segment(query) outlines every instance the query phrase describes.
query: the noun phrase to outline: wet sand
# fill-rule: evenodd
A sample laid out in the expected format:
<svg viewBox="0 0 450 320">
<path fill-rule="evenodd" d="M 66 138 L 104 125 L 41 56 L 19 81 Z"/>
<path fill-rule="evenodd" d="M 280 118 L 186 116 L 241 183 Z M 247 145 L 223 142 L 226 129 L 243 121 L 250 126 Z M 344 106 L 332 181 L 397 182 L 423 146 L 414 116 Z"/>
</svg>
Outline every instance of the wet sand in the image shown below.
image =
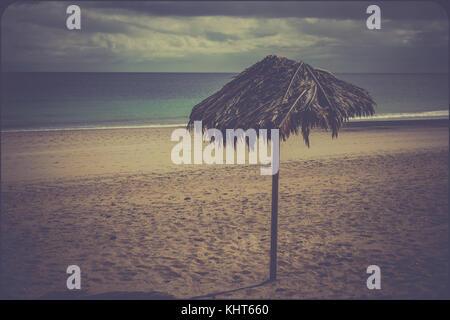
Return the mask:
<svg viewBox="0 0 450 320">
<path fill-rule="evenodd" d="M 217 294 L 217 298 L 313 299 L 318 298 L 443 298 L 448 282 L 448 123 L 438 120 L 400 123 L 353 124 L 342 130 L 338 139 L 332 140 L 329 133 L 312 132 L 310 150 L 305 147 L 300 137 L 292 137 L 281 145 L 279 224 L 279 268 L 277 282 L 250 288 L 267 280 L 270 242 L 271 176 L 260 176 L 259 165 L 175 165 L 170 162 L 170 151 L 176 143 L 170 141 L 171 128 L 2 133 L 2 224 L 2 255 L 1 260 L 3 292 L 7 297 L 36 298 L 51 294 L 66 294 L 67 265 L 79 264 L 82 274 L 82 295 L 107 294 L 111 292 L 159 292 L 178 298 L 201 297 L 218 292 L 243 288 L 234 292 Z M 382 290 L 368 290 L 366 268 L 373 263 L 381 267 Z"/>
</svg>

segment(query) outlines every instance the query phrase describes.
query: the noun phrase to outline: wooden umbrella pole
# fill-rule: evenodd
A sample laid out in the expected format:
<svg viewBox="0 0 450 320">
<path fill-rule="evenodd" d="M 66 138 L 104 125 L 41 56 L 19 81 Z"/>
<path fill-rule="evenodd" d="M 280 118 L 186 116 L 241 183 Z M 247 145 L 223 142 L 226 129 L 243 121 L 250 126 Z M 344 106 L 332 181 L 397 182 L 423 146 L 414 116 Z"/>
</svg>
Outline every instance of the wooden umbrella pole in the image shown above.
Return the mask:
<svg viewBox="0 0 450 320">
<path fill-rule="evenodd" d="M 279 168 L 277 173 L 272 176 L 272 199 L 271 222 L 271 237 L 270 260 L 270 281 L 276 280 L 277 264 L 277 244 L 278 222 L 278 197 L 279 175 Z M 278 148 L 278 152 L 280 152 L 280 148 Z M 277 159 L 280 159 L 279 154 Z"/>
</svg>

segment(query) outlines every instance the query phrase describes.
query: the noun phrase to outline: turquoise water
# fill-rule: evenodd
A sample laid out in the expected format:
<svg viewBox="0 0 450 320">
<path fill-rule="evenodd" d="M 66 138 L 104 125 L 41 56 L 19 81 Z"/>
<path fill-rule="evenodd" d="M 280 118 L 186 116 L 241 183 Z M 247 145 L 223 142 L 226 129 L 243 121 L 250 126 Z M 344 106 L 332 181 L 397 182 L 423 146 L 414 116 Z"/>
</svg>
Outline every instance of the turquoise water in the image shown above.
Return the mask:
<svg viewBox="0 0 450 320">
<path fill-rule="evenodd" d="M 77 128 L 91 128 L 170 125 L 187 123 L 189 114 L 193 106 L 221 88 L 225 84 L 233 79 L 234 74 L 228 73 L 2 73 L 2 131 L 17 130 L 43 130 Z M 336 74 L 342 79 L 367 89 L 377 102 L 376 119 L 407 119 L 425 117 L 448 117 L 448 78 L 446 74 Z"/>
</svg>

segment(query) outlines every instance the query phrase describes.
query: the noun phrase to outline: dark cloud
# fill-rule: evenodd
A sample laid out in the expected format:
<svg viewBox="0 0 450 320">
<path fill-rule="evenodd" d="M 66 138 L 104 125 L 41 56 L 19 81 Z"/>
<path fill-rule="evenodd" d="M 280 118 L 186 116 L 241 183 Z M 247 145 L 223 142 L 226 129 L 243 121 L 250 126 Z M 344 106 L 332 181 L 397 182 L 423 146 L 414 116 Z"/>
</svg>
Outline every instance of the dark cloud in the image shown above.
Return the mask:
<svg viewBox="0 0 450 320">
<path fill-rule="evenodd" d="M 365 16 L 366 9 L 369 4 L 376 4 L 380 6 L 386 19 L 402 19 L 415 20 L 448 19 L 443 9 L 438 3 L 419 1 L 410 2 L 400 1 L 383 2 L 349 1 L 307 1 L 223 1 L 170 1 L 158 2 L 118 1 L 116 2 L 99 2 L 85 3 L 90 8 L 97 8 L 115 10 L 124 10 L 139 14 L 159 16 L 218 16 L 222 15 L 248 17 L 288 17 L 336 19 L 360 19 Z"/>
<path fill-rule="evenodd" d="M 282 55 L 340 72 L 445 72 L 448 64 L 448 21 L 443 9 L 438 4 L 431 2 L 384 2 L 378 3 L 382 10 L 382 30 L 368 30 L 365 25 L 367 2 L 138 2 L 112 1 L 105 2 L 19 2 L 8 8 L 2 18 L 2 63 L 5 70 L 77 71 L 239 71 L 269 54 Z M 66 9 L 69 4 L 79 4 L 82 10 L 82 31 L 68 31 L 65 27 Z"/>
</svg>

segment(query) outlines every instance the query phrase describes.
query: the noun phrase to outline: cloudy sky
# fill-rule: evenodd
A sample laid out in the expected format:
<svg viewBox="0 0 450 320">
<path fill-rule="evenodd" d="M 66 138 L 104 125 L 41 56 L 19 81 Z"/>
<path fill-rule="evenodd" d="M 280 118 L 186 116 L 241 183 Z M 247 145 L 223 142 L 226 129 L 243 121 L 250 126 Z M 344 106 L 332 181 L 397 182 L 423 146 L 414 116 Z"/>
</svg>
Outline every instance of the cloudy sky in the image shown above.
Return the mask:
<svg viewBox="0 0 450 320">
<path fill-rule="evenodd" d="M 110 71 L 181 72 L 238 72 L 268 55 L 273 54 L 299 60 L 337 72 L 446 72 L 448 68 L 448 20 L 443 8 L 432 2 L 278 2 L 124 2 L 33 2 L 17 2 L 6 9 L 1 19 L 2 45 L 2 68 L 7 71 Z M 377 4 L 381 7 L 382 30 L 367 30 L 366 25 L 366 9 L 369 4 Z M 81 7 L 81 31 L 69 31 L 66 27 L 66 7 L 72 3 Z"/>
</svg>

